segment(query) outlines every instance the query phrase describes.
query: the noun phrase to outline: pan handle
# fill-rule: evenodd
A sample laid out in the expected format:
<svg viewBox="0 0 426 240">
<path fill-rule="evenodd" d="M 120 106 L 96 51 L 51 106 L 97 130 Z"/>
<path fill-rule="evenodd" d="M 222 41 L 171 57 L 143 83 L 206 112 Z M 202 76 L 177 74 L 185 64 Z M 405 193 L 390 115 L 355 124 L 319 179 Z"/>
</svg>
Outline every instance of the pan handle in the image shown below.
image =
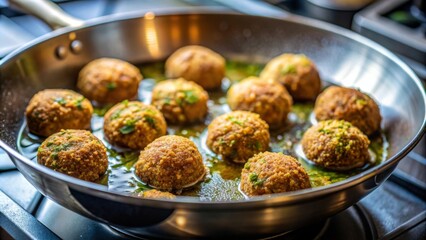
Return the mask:
<svg viewBox="0 0 426 240">
<path fill-rule="evenodd" d="M 73 17 L 64 12 L 64 11 L 55 4 L 47 0 L 9 0 L 9 5 L 14 8 L 23 11 L 36 17 L 45 22 L 50 28 L 54 29 L 58 29 L 63 27 L 67 27 L 71 26 L 74 27 L 83 25 L 84 22 L 81 20 Z"/>
</svg>

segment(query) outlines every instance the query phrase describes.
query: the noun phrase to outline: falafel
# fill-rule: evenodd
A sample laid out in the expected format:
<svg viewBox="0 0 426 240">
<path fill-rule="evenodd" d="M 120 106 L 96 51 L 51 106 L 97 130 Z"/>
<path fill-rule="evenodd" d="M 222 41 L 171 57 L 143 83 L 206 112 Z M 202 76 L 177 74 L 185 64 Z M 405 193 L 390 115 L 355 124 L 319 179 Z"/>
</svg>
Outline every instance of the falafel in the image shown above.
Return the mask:
<svg viewBox="0 0 426 240">
<path fill-rule="evenodd" d="M 350 123 L 343 120 L 325 120 L 327 121 L 322 121 L 308 129 L 303 136 L 301 142 L 304 153 L 309 160 L 322 167 L 333 170 L 348 170 L 363 166 L 370 161 L 370 155 L 368 149 L 370 142 L 367 136 L 362 133 L 359 129 L 355 127 Z"/>
<path fill-rule="evenodd" d="M 40 146 L 37 153 L 37 162 L 56 171 L 84 180 L 93 182 L 99 179 L 106 171 L 108 167 L 108 159 L 106 149 L 100 140 L 88 131 L 84 130 L 61 130 L 61 131 L 52 135 L 45 140 Z"/>
<path fill-rule="evenodd" d="M 172 135 L 169 135 L 158 138 L 151 143 L 140 153 L 139 159 L 135 165 L 135 174 L 145 183 L 159 190 L 180 192 L 184 188 L 190 187 L 201 181 L 206 174 L 206 169 L 203 163 L 201 154 L 194 143 L 190 140 L 184 137 Z"/>
<path fill-rule="evenodd" d="M 225 60 L 222 56 L 208 48 L 202 46 L 190 45 L 181 48 L 175 51 L 167 60 L 165 64 L 165 73 L 167 78 L 178 78 L 182 77 L 187 80 L 195 82 L 207 90 L 219 88 L 225 75 Z"/>
<path fill-rule="evenodd" d="M 154 106 L 144 104 L 144 103 L 136 101 L 129 102 L 126 100 L 121 103 L 115 105 L 104 115 L 104 124 L 103 129 L 105 138 L 113 145 L 135 149 L 142 149 L 157 138 L 166 134 L 167 128 L 166 122 L 161 112 L 157 110 Z"/>
<path fill-rule="evenodd" d="M 283 54 L 270 60 L 260 74 L 260 79 L 267 80 L 271 79 L 284 85 L 292 97 L 296 101 L 300 101 L 315 100 L 321 89 L 321 80 L 318 72 L 313 62 L 309 58 L 302 54 Z"/>
<path fill-rule="evenodd" d="M 259 114 L 261 118 L 267 122 L 270 128 L 275 129 L 283 126 L 286 122 L 288 113 L 291 111 L 292 102 L 292 98 L 284 87 L 280 84 L 274 81 L 263 81 L 256 77 L 248 77 L 240 82 L 233 84 L 227 93 L 227 98 L 228 104 L 232 110 L 243 110 L 253 112 Z"/>
<path fill-rule="evenodd" d="M 155 189 L 151 189 L 151 190 L 144 191 L 139 193 L 138 195 L 139 197 L 155 199 L 173 199 L 177 197 L 173 194 L 169 192 L 160 191 Z"/>
<path fill-rule="evenodd" d="M 246 195 L 251 196 L 286 192 L 309 188 L 311 187 L 309 176 L 305 170 L 295 158 L 280 153 L 264 152 L 251 157 L 247 162 L 242 170 L 240 188 Z"/>
<path fill-rule="evenodd" d="M 153 105 L 162 112 L 167 122 L 175 124 L 187 124 L 202 121 L 206 115 L 208 109 L 207 105 L 208 97 L 208 93 L 200 86 L 194 82 L 188 81 L 180 77 L 179 79 L 162 81 L 155 86 L 152 92 L 152 99 L 151 104 Z"/>
<path fill-rule="evenodd" d="M 58 132 L 62 129 L 90 129 L 93 108 L 90 102 L 83 96 L 71 90 L 61 89 L 47 89 L 39 92 L 32 97 L 26 109 L 26 113 L 25 113 L 29 131 L 37 135 L 45 137 L 49 136 L 54 133 Z"/>
<path fill-rule="evenodd" d="M 358 128 L 367 135 L 370 135 L 376 132 L 380 129 L 380 125 L 381 119 L 380 110 L 376 102 L 369 96 L 355 89 L 337 86 L 330 86 L 321 93 L 318 97 L 315 104 L 314 111 L 316 119 L 319 121 L 333 119 L 349 121 L 353 125 Z"/>
<path fill-rule="evenodd" d="M 114 104 L 127 99 L 132 99 L 137 95 L 139 84 L 143 77 L 138 68 L 127 62 L 119 59 L 109 58 L 100 58 L 92 61 L 83 67 L 79 74 L 77 85 L 78 88 L 84 96 L 91 100 L 95 101 L 100 104 Z"/>
<path fill-rule="evenodd" d="M 261 152 L 266 151 L 269 147 L 270 136 L 268 124 L 263 120 L 262 120 L 258 114 L 245 111 L 235 111 L 221 115 L 213 120 L 208 127 L 207 146 L 214 152 L 222 156 L 222 158 L 238 163 L 244 163 L 255 154 Z"/>
</svg>

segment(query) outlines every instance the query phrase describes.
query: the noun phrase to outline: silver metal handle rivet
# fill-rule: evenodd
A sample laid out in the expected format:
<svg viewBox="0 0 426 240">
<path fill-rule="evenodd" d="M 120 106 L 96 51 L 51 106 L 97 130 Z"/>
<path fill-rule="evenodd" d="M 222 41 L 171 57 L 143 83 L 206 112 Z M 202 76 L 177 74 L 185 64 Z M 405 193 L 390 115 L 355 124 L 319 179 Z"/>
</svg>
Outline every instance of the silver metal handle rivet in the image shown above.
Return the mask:
<svg viewBox="0 0 426 240">
<path fill-rule="evenodd" d="M 83 48 L 83 45 L 81 41 L 77 40 L 73 40 L 70 45 L 70 48 L 73 53 L 77 54 L 81 52 Z"/>
<path fill-rule="evenodd" d="M 62 60 L 62 59 L 66 58 L 66 57 L 68 53 L 67 48 L 63 46 L 58 46 L 55 50 L 55 54 L 58 59 Z"/>
</svg>

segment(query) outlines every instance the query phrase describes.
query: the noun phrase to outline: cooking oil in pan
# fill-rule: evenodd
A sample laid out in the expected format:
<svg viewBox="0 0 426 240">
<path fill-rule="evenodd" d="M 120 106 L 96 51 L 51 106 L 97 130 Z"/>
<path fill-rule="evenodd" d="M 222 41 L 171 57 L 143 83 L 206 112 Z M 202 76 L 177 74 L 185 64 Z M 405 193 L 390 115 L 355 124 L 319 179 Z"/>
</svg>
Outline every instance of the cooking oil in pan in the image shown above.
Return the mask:
<svg viewBox="0 0 426 240">
<path fill-rule="evenodd" d="M 202 200 L 211 201 L 238 200 L 245 198 L 238 189 L 242 165 L 224 161 L 218 156 L 209 150 L 205 143 L 208 124 L 216 117 L 231 110 L 226 103 L 226 92 L 231 84 L 246 77 L 259 74 L 264 65 L 238 62 L 227 61 L 227 77 L 224 81 L 222 89 L 214 92 L 209 92 L 210 99 L 208 103 L 209 109 L 205 122 L 188 127 L 174 126 L 168 126 L 168 134 L 180 135 L 191 139 L 198 147 L 203 157 L 204 163 L 210 170 L 205 180 L 191 188 L 183 191 L 181 195 L 198 197 Z M 305 160 L 300 152 L 300 147 L 299 143 L 304 133 L 312 124 L 314 117 L 312 117 L 313 103 L 295 103 L 289 116 L 287 126 L 283 129 L 271 132 L 270 151 L 279 152 L 297 157 L 307 171 L 313 187 L 323 186 L 344 180 L 382 162 L 387 156 L 387 149 L 388 143 L 384 134 L 379 134 L 370 139 L 370 151 L 372 158 L 371 163 L 362 168 L 344 172 L 329 171 L 316 166 Z M 92 119 L 92 133 L 104 142 L 108 152 L 109 164 L 107 172 L 97 183 L 106 185 L 110 190 L 134 194 L 151 188 L 139 180 L 134 173 L 134 164 L 138 159 L 139 151 L 132 151 L 111 146 L 104 138 L 102 129 L 103 123 L 103 115 L 112 106 L 95 109 Z M 141 72 L 145 78 L 141 83 L 138 98 L 145 103 L 150 103 L 152 89 L 155 83 L 165 79 L 164 73 L 163 62 L 152 63 L 140 65 Z M 44 140 L 30 133 L 25 123 L 21 129 L 18 141 L 18 148 L 23 155 L 35 161 L 38 147 Z"/>
</svg>

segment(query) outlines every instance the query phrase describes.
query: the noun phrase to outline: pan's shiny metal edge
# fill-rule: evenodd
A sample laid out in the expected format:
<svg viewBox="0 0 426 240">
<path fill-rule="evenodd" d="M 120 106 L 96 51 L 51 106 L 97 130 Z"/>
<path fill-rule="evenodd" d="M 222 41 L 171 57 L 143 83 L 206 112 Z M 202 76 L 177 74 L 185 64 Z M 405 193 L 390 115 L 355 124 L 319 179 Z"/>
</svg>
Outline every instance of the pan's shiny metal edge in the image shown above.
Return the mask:
<svg viewBox="0 0 426 240">
<path fill-rule="evenodd" d="M 415 137 L 399 152 L 394 156 L 383 163 L 357 175 L 340 182 L 323 187 L 280 194 L 275 194 L 273 198 L 266 196 L 254 197 L 248 200 L 220 202 L 205 202 L 192 198 L 178 198 L 174 201 L 154 200 L 136 198 L 122 193 L 108 191 L 105 186 L 84 181 L 61 174 L 40 165 L 22 156 L 16 151 L 0 140 L 0 147 L 4 149 L 12 157 L 24 162 L 34 168 L 40 171 L 53 176 L 77 188 L 85 187 L 81 191 L 86 192 L 95 190 L 99 196 L 114 200 L 114 195 L 128 197 L 129 203 L 139 205 L 149 206 L 152 204 L 158 206 L 169 207 L 176 206 L 191 209 L 196 209 L 202 206 L 204 208 L 246 208 L 259 207 L 257 203 L 263 203 L 269 206 L 279 205 L 283 202 L 289 204 L 300 201 L 304 201 L 354 186 L 376 175 L 377 183 L 379 184 L 386 179 L 380 179 L 379 173 L 384 171 L 393 165 L 394 162 L 398 161 L 411 151 L 418 142 L 425 131 L 426 121 L 426 114 L 420 131 L 416 133 Z M 368 39 L 350 31 L 336 26 L 319 21 L 292 15 L 281 18 L 273 17 L 273 18 L 296 22 L 300 24 L 312 26 L 340 35 L 350 38 L 369 47 L 373 48 L 400 66 L 411 78 L 420 90 L 423 87 L 420 81 L 410 68 L 391 52 L 378 44 Z M 8 62 L 13 60 L 19 54 L 46 40 L 81 29 L 87 28 L 118 21 L 124 21 L 130 19 L 143 18 L 144 14 L 138 13 L 122 14 L 97 18 L 86 22 L 85 26 L 77 27 L 68 27 L 56 30 L 40 37 L 28 43 L 11 53 L 0 61 L 0 67 Z M 181 8 L 156 11 L 153 12 L 158 16 L 171 15 L 212 14 L 224 14 L 239 15 L 238 13 L 232 12 L 223 12 L 223 10 L 199 9 L 195 11 L 189 11 Z M 426 96 L 423 90 L 422 99 L 426 104 Z"/>
<path fill-rule="evenodd" d="M 399 160 L 411 150 L 425 131 L 426 113 L 422 108 L 415 121 L 415 130 L 410 132 L 410 138 L 399 145 L 393 156 L 383 163 L 346 180 L 323 187 L 273 195 L 254 197 L 248 200 L 217 202 L 208 202 L 190 197 L 179 197 L 173 200 L 143 199 L 112 191 L 108 191 L 107 187 L 73 178 L 44 167 L 24 157 L 0 140 L 0 146 L 6 150 L 23 175 L 39 189 L 44 195 L 67 208 L 85 216 L 119 228 L 130 234 L 162 237 L 164 233 L 171 237 L 176 237 L 224 235 L 259 235 L 272 234 L 293 229 L 325 218 L 344 210 L 377 188 L 394 170 Z M 393 72 L 398 74 L 397 83 L 409 81 L 408 85 L 417 98 L 414 103 L 411 98 L 409 103 L 422 107 L 426 106 L 426 96 L 419 80 L 409 68 L 390 52 L 377 44 L 354 33 L 325 23 L 296 16 L 274 17 L 244 16 L 231 12 L 204 10 L 195 12 L 182 10 L 155 11 L 147 16 L 157 15 L 159 19 L 167 19 L 171 17 L 207 19 L 226 19 L 240 23 L 238 30 L 245 25 L 246 21 L 255 22 L 266 22 L 279 27 L 282 23 L 318 31 L 323 35 L 337 37 L 343 42 L 350 42 L 357 46 L 364 48 L 397 69 Z M 48 41 L 62 38 L 75 31 L 96 29 L 111 26 L 107 24 L 124 24 L 143 21 L 144 13 L 136 13 L 128 15 L 112 16 L 88 22 L 86 27 L 66 28 L 55 31 L 28 44 L 13 53 L 0 62 L 0 77 L 1 79 L 3 66 L 8 66 L 23 53 L 29 52 Z M 369 85 L 369 81 L 363 83 Z"/>
</svg>

